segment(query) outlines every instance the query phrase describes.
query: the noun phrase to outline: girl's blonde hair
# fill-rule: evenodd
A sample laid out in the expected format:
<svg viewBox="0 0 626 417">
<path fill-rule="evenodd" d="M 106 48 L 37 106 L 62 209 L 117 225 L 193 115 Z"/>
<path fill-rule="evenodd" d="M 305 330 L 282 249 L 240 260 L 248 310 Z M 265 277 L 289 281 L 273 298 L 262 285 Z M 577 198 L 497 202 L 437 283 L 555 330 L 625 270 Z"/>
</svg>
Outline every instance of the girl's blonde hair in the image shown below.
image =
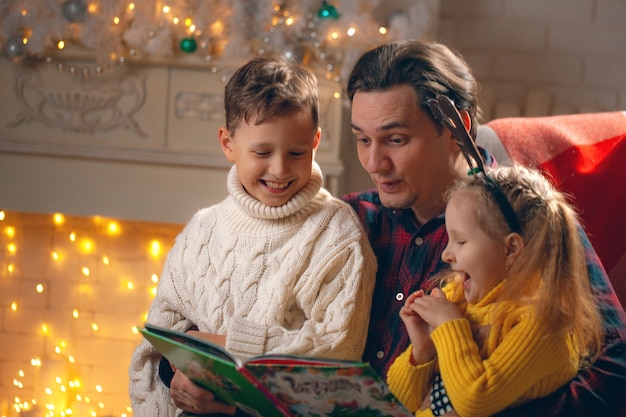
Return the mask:
<svg viewBox="0 0 626 417">
<path fill-rule="evenodd" d="M 568 335 L 580 357 L 586 361 L 593 361 L 598 355 L 602 342 L 602 332 L 601 317 L 591 290 L 587 268 L 585 249 L 581 236 L 582 230 L 576 211 L 568 202 L 566 195 L 556 190 L 547 178 L 538 171 L 517 165 L 510 167 L 502 167 L 491 170 L 487 173 L 495 182 L 511 205 L 519 223 L 525 246 L 515 263 L 511 265 L 506 276 L 507 284 L 500 299 L 533 306 L 536 316 L 545 323 L 551 333 L 563 332 Z M 478 221 L 486 233 L 501 243 L 511 230 L 483 175 L 474 175 L 460 181 L 449 192 L 447 197 L 459 192 L 472 193 L 476 196 Z"/>
</svg>

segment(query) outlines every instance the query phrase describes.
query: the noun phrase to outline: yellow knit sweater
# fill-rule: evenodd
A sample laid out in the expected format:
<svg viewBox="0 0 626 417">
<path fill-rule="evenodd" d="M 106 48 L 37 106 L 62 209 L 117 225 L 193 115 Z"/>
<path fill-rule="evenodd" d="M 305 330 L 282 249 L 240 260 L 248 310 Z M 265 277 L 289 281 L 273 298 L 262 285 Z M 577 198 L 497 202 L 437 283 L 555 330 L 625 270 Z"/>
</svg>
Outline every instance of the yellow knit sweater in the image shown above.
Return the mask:
<svg viewBox="0 0 626 417">
<path fill-rule="evenodd" d="M 494 301 L 502 289 L 502 284 L 493 289 L 485 298 L 475 305 L 467 304 L 463 299 L 462 291 L 454 291 L 455 284 L 448 284 L 446 294 L 464 313 L 464 318 L 449 321 L 438 327 L 431 334 L 438 356 L 428 363 L 413 366 L 410 362 L 411 346 L 395 360 L 389 370 L 387 378 L 391 391 L 417 416 L 432 416 L 430 408 L 420 410 L 424 399 L 430 392 L 432 375 L 438 366 L 450 400 L 456 412 L 462 417 L 489 416 L 511 406 L 550 394 L 573 378 L 579 368 L 577 356 L 564 336 L 551 335 L 542 324 L 532 317 L 530 307 L 520 307 L 509 303 L 505 307 L 508 311 L 504 318 L 494 323 L 491 316 L 495 306 Z M 483 341 L 473 336 L 472 330 L 490 325 L 490 329 Z"/>
</svg>

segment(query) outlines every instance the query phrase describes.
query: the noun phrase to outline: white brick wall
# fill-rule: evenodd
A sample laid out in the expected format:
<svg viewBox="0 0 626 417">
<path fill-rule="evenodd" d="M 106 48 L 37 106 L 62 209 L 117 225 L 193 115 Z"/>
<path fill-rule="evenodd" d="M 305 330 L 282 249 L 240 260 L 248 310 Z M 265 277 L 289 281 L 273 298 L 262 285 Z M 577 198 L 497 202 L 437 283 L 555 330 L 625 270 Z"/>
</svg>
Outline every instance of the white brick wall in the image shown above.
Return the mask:
<svg viewBox="0 0 626 417">
<path fill-rule="evenodd" d="M 626 0 L 441 0 L 440 40 L 459 50 L 473 67 L 483 89 L 481 101 L 485 111 L 484 121 L 498 116 L 531 114 L 533 110 L 525 106 L 528 95 L 534 91 L 544 91 L 549 102 L 544 108 L 550 113 L 626 110 Z"/>
<path fill-rule="evenodd" d="M 51 214 L 4 212 L 5 217 L 0 223 L 0 416 L 18 416 L 13 407 L 16 397 L 22 402 L 36 400 L 41 408 L 29 417 L 44 416 L 42 409 L 49 403 L 60 409 L 71 408 L 76 416 L 89 416 L 93 410 L 99 416 L 130 416 L 127 372 L 132 352 L 141 337 L 133 332 L 133 327 L 142 324 L 152 298 L 150 291 L 155 285 L 151 276 L 160 274 L 165 257 L 182 226 L 142 222 L 117 221 L 122 232 L 117 236 L 106 233 L 106 218 L 66 216 L 64 225 L 54 225 Z M 162 244 L 161 254 L 157 257 L 150 255 L 148 250 L 152 239 Z M 93 251 L 87 252 L 80 249 L 84 238 L 93 242 Z M 30 365 L 34 357 L 42 361 L 40 368 Z M 61 255 L 59 261 L 51 259 L 52 251 Z M 70 242 L 69 234 L 76 231 L 76 242 Z M 90 273 L 86 277 L 82 272 L 82 267 L 88 267 Z M 80 380 L 80 386 L 72 388 L 68 384 Z M 48 325 L 48 334 L 41 332 L 44 324 Z M 44 393 L 45 388 L 52 388 L 52 395 Z M 43 285 L 43 292 L 37 292 L 37 284 Z M 9 250 L 10 243 L 15 245 L 15 253 Z M 14 301 L 18 305 L 15 311 L 10 307 Z M 103 263 L 103 256 L 108 257 L 109 265 Z"/>
</svg>

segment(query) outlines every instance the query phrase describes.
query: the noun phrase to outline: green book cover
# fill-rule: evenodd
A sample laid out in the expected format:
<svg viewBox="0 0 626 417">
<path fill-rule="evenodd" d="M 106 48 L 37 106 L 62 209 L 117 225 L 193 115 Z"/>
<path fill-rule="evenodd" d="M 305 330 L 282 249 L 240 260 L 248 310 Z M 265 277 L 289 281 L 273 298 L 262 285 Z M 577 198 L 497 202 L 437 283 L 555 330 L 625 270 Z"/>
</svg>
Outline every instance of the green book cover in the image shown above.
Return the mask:
<svg viewBox="0 0 626 417">
<path fill-rule="evenodd" d="M 412 417 L 411 413 L 395 398 L 379 375 L 366 363 L 302 357 L 287 355 L 265 355 L 252 358 L 244 362 L 238 360 L 221 347 L 199 338 L 183 333 L 146 324 L 145 329 L 139 328 L 144 337 L 172 363 L 193 381 L 213 392 L 217 399 L 236 406 L 250 415 L 267 417 L 278 416 L 310 417 L 333 416 L 367 416 Z"/>
</svg>

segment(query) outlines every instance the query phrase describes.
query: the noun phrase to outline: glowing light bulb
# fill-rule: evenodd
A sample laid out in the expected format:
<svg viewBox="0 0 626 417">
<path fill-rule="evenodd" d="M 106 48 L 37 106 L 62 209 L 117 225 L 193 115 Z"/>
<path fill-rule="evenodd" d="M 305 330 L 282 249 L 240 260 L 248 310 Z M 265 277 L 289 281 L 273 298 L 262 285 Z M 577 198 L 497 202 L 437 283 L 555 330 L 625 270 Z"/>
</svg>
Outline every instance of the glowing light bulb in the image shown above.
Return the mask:
<svg viewBox="0 0 626 417">
<path fill-rule="evenodd" d="M 2 210 L 0 210 L 0 221 L 3 221 L 5 219 L 6 215 L 4 211 Z"/>
<path fill-rule="evenodd" d="M 56 225 L 60 225 L 64 224 L 65 220 L 65 216 L 63 214 L 59 213 L 55 213 L 53 216 L 53 221 Z"/>
<path fill-rule="evenodd" d="M 16 245 L 14 243 L 10 243 L 7 245 L 7 249 L 9 253 L 14 254 L 16 253 L 17 249 Z"/>
<path fill-rule="evenodd" d="M 6 226 L 4 230 L 5 234 L 10 238 L 13 238 L 15 235 L 15 228 L 11 226 Z"/>
<path fill-rule="evenodd" d="M 120 23 L 120 18 L 116 16 L 113 18 L 113 22 L 116 26 L 117 25 Z"/>
<path fill-rule="evenodd" d="M 18 306 L 17 302 L 13 301 L 15 302 L 12 302 L 10 307 L 13 312 L 17 311 L 18 307 Z"/>
<path fill-rule="evenodd" d="M 381 25 L 378 30 L 381 35 L 383 35 L 387 34 L 388 31 L 386 27 L 382 26 Z"/>
<path fill-rule="evenodd" d="M 52 259 L 56 261 L 59 261 L 60 260 L 60 256 L 58 252 L 54 251 L 51 254 Z"/>
<path fill-rule="evenodd" d="M 347 35 L 351 37 L 355 35 L 356 33 L 356 28 L 352 27 L 350 27 L 347 31 Z"/>
<path fill-rule="evenodd" d="M 134 10 L 135 9 L 135 5 L 134 3 L 130 3 L 128 6 L 129 11 L 130 10 Z"/>
<path fill-rule="evenodd" d="M 65 42 L 61 40 L 57 44 L 57 48 L 60 50 L 64 49 L 65 45 Z"/>
<path fill-rule="evenodd" d="M 43 293 L 44 289 L 44 288 L 43 284 L 37 284 L 36 287 L 36 292 L 39 293 Z"/>
<path fill-rule="evenodd" d="M 103 256 L 102 259 L 102 263 L 105 265 L 109 265 L 110 263 L 110 261 L 108 257 L 107 256 Z"/>
<path fill-rule="evenodd" d="M 161 245 L 159 241 L 155 240 L 153 240 L 150 244 L 150 248 L 149 250 L 150 254 L 154 257 L 158 257 L 160 255 L 161 251 Z"/>
<path fill-rule="evenodd" d="M 107 233 L 110 235 L 116 235 L 120 233 L 121 231 L 119 223 L 115 222 L 116 221 L 112 221 L 108 223 L 107 228 Z"/>
<path fill-rule="evenodd" d="M 94 322 L 92 322 L 91 325 L 92 330 L 95 332 L 99 330 L 99 329 L 98 325 Z"/>
<path fill-rule="evenodd" d="M 44 334 L 48 334 L 49 333 L 49 329 L 47 325 L 47 324 L 43 323 L 41 327 L 42 331 Z"/>
<path fill-rule="evenodd" d="M 83 267 L 81 270 L 81 271 L 84 276 L 88 276 L 90 275 L 90 271 L 88 267 Z"/>
<path fill-rule="evenodd" d="M 102 387 L 100 385 L 96 385 L 95 389 L 96 389 L 97 392 L 102 393 L 103 391 Z"/>
<path fill-rule="evenodd" d="M 74 307 L 72 314 L 75 319 L 77 319 L 79 317 L 79 313 L 77 309 L 75 308 Z"/>
<path fill-rule="evenodd" d="M 9 264 L 7 267 L 7 269 L 9 273 L 13 273 L 14 272 L 16 268 L 14 264 Z"/>
<path fill-rule="evenodd" d="M 154 297 L 157 295 L 158 288 L 155 286 L 153 287 L 151 287 L 149 291 L 151 296 Z"/>
<path fill-rule="evenodd" d="M 76 234 L 75 232 L 71 232 L 69 236 L 69 240 L 72 242 L 75 242 L 76 240 Z"/>
<path fill-rule="evenodd" d="M 157 283 L 159 280 L 159 276 L 156 274 L 152 274 L 151 276 L 151 280 L 153 283 Z"/>
<path fill-rule="evenodd" d="M 93 252 L 95 245 L 93 241 L 89 239 L 82 239 L 80 243 L 80 248 L 83 253 L 89 253 Z"/>
<path fill-rule="evenodd" d="M 331 39 L 335 40 L 339 38 L 339 36 L 338 32 L 335 31 L 330 34 Z"/>
<path fill-rule="evenodd" d="M 169 6 L 164 6 L 162 10 L 163 12 L 167 14 L 168 13 L 172 10 L 171 9 Z"/>
</svg>

